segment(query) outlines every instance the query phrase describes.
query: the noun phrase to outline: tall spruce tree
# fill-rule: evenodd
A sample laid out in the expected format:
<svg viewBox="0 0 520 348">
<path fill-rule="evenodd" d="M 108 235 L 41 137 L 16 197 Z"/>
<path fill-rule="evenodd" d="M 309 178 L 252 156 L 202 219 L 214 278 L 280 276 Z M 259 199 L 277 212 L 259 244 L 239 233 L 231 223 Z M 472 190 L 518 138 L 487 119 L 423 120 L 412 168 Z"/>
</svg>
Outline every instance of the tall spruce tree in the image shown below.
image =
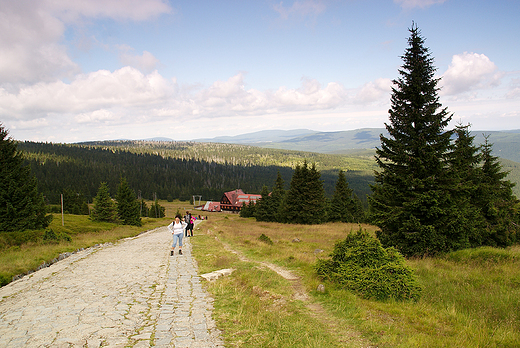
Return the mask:
<svg viewBox="0 0 520 348">
<path fill-rule="evenodd" d="M 376 148 L 376 160 L 380 170 L 375 172 L 375 184 L 371 186 L 373 193 L 369 199 L 370 208 L 373 221 L 381 230 L 376 234 L 384 246 L 393 246 L 406 255 L 422 255 L 458 249 L 469 246 L 468 237 L 464 228 L 465 218 L 464 212 L 457 207 L 457 201 L 452 195 L 454 182 L 450 180 L 447 168 L 449 164 L 452 131 L 445 130 L 452 117 L 439 101 L 437 84 L 439 80 L 434 78 L 435 70 L 431 55 L 416 25 L 412 24 L 408 41 L 409 46 L 402 57 L 404 64 L 399 71 L 400 77 L 393 81 L 391 105 L 389 112 L 390 124 L 384 124 L 390 135 L 389 139 L 381 135 L 381 148 Z"/>
<path fill-rule="evenodd" d="M 316 168 L 314 162 L 309 169 L 305 160 L 302 166 L 297 165 L 291 181 L 290 187 L 286 197 L 286 203 L 284 207 L 284 221 L 289 223 L 316 224 L 322 223 L 327 220 L 326 199 L 320 173 Z"/>
<path fill-rule="evenodd" d="M 257 221 L 273 221 L 273 217 L 270 210 L 271 204 L 271 198 L 267 186 L 263 186 L 261 193 L 261 198 L 256 202 L 254 215 Z"/>
<path fill-rule="evenodd" d="M 338 178 L 336 184 L 334 193 L 330 203 L 329 218 L 330 221 L 354 222 L 354 218 L 353 213 L 351 210 L 354 205 L 353 201 L 352 196 L 353 191 L 348 187 L 348 183 L 346 180 L 345 174 L 341 169 L 338 174 Z"/>
<path fill-rule="evenodd" d="M 93 209 L 91 212 L 91 218 L 93 221 L 110 222 L 116 222 L 117 218 L 115 205 L 110 196 L 107 184 L 104 182 L 102 182 L 94 199 L 94 204 Z"/>
<path fill-rule="evenodd" d="M 492 155 L 492 144 L 488 142 L 488 137 L 485 137 L 485 142 L 482 146 L 482 164 L 480 176 L 478 180 L 479 185 L 473 199 L 474 204 L 481 210 L 485 223 L 485 234 L 483 238 L 482 244 L 487 245 L 503 247 L 509 246 L 520 241 L 519 201 L 513 194 L 512 189 L 515 184 L 506 179 L 508 173 L 503 171 L 498 158 Z"/>
<path fill-rule="evenodd" d="M 473 145 L 474 137 L 470 134 L 469 125 L 456 125 L 454 132 L 456 136 L 451 154 L 449 173 L 453 189 L 451 193 L 453 197 L 457 202 L 457 206 L 460 211 L 464 212 L 464 218 L 466 231 L 467 241 L 470 247 L 476 247 L 482 245 L 483 239 L 483 227 L 484 229 L 483 218 L 480 209 L 475 203 L 475 200 L 480 182 L 481 171 L 480 164 L 482 157 L 480 153 L 480 146 Z"/>
<path fill-rule="evenodd" d="M 135 192 L 130 188 L 125 178 L 121 178 L 117 193 L 116 199 L 117 203 L 117 212 L 119 220 L 124 224 L 127 225 L 141 226 L 142 224 L 140 214 L 140 205 L 136 198 Z M 156 208 L 161 209 L 156 206 L 152 205 L 153 213 L 155 218 L 157 213 L 158 213 L 157 217 L 160 217 L 160 211 L 156 212 Z M 149 215 L 152 214 L 151 210 Z"/>
<path fill-rule="evenodd" d="M 8 137 L 8 132 L 1 123 L 0 126 L 0 232 L 9 232 L 43 228 L 47 227 L 52 219 L 52 214 L 47 216 L 43 196 L 38 190 L 36 177 L 32 176 L 29 166 L 24 166 L 24 159 L 22 153 L 18 151 L 16 142 L 12 139 Z"/>
<path fill-rule="evenodd" d="M 278 171 L 276 180 L 271 193 L 270 200 L 270 212 L 272 216 L 272 221 L 283 222 L 283 209 L 284 201 L 286 194 L 284 186 L 284 181 L 279 171 Z"/>
</svg>

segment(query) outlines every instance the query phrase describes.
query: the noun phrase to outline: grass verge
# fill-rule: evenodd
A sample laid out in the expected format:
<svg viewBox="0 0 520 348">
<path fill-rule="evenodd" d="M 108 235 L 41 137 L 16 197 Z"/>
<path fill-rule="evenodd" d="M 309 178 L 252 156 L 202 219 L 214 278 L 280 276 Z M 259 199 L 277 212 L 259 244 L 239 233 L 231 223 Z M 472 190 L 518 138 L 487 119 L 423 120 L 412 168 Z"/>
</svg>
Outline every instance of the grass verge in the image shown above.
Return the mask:
<svg viewBox="0 0 520 348">
<path fill-rule="evenodd" d="M 111 223 L 90 221 L 89 216 L 64 214 L 63 226 L 61 214 L 54 214 L 54 218 L 47 230 L 52 230 L 56 235 L 71 237 L 54 241 L 43 241 L 44 231 L 28 231 L 31 236 L 31 240 L 14 246 L 5 246 L 0 249 L 0 285 L 4 285 L 10 282 L 13 276 L 26 273 L 35 270 L 44 262 L 48 262 L 66 252 L 72 252 L 82 248 L 87 248 L 99 244 L 114 242 L 121 239 L 135 236 L 146 231 L 169 224 L 177 211 L 183 212 L 190 207 L 189 203 L 178 201 L 170 202 L 160 201 L 160 205 L 165 206 L 167 217 L 158 219 L 152 218 L 142 218 L 143 223 L 141 227 L 122 225 Z"/>
<path fill-rule="evenodd" d="M 394 347 L 520 347 L 520 246 L 507 249 L 484 248 L 465 250 L 439 257 L 407 260 L 407 264 L 415 270 L 424 293 L 417 302 L 372 301 L 362 299 L 333 284 L 326 284 L 324 294 L 315 290 L 321 282 L 315 275 L 313 265 L 318 258 L 327 258 L 337 240 L 344 239 L 349 232 L 359 230 L 359 225 L 338 223 L 313 226 L 261 223 L 232 214 L 223 214 L 200 225 L 196 237 L 192 239 L 194 256 L 199 262 L 200 274 L 223 268 L 234 268 L 238 270 L 230 276 L 205 284 L 215 299 L 215 318 L 224 335 L 226 345 L 233 347 L 345 347 L 353 346 Z M 307 302 L 293 299 L 294 285 L 263 266 L 259 262 L 269 262 L 292 271 L 301 277 L 300 282 L 310 296 Z M 235 255 L 225 250 L 222 242 L 244 255 L 251 261 L 242 261 Z M 360 226 L 373 233 L 373 226 Z M 265 243 L 267 236 L 274 244 Z M 317 305 L 325 310 L 312 310 Z M 340 323 L 334 327 L 326 323 Z"/>
</svg>

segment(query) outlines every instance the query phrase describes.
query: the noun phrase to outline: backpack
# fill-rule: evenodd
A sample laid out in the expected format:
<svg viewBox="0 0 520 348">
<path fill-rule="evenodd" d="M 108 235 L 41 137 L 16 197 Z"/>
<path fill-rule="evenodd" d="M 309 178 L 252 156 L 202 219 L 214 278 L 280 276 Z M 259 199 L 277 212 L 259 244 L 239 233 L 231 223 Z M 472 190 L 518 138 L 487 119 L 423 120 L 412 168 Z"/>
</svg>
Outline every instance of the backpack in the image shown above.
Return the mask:
<svg viewBox="0 0 520 348">
<path fill-rule="evenodd" d="M 184 217 L 184 221 L 188 224 L 190 223 L 190 217 L 191 216 L 187 215 Z"/>
</svg>

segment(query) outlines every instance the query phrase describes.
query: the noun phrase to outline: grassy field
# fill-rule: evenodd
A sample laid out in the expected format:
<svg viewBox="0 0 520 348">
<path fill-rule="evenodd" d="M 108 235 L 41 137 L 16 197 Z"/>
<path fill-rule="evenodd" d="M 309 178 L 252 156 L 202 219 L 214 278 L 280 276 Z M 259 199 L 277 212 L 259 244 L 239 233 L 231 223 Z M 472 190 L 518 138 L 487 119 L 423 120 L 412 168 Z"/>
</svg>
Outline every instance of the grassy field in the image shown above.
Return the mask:
<svg viewBox="0 0 520 348">
<path fill-rule="evenodd" d="M 520 347 L 520 246 L 505 250 L 489 248 L 459 251 L 442 257 L 408 260 L 408 265 L 414 268 L 424 292 L 418 302 L 381 302 L 364 300 L 332 284 L 325 284 L 325 293 L 316 290 L 321 281 L 314 274 L 313 265 L 318 258 L 327 258 L 335 242 L 360 228 L 373 232 L 375 227 L 339 223 L 310 226 L 257 222 L 253 219 L 244 219 L 232 214 L 222 214 L 200 224 L 192 241 L 194 254 L 199 263 L 199 273 L 205 273 L 224 268 L 237 269 L 232 275 L 205 284 L 216 300 L 214 317 L 225 336 L 226 344 L 231 347 Z M 286 269 L 299 276 L 298 280 L 288 280 L 272 270 L 267 263 Z M 272 245 L 259 239 L 262 234 L 272 240 Z M 303 298 L 297 295 L 302 287 L 309 296 Z"/>
<path fill-rule="evenodd" d="M 257 222 L 253 219 L 240 218 L 237 214 L 217 213 L 203 213 L 209 218 L 196 227 L 195 236 L 190 239 L 201 274 L 224 268 L 235 268 L 232 274 L 214 281 L 203 283 L 214 299 L 214 317 L 223 333 L 227 347 L 520 347 L 520 246 L 507 249 L 484 248 L 455 252 L 442 257 L 407 260 L 408 265 L 415 270 L 424 293 L 418 302 L 380 302 L 362 299 L 339 287 L 320 281 L 315 275 L 313 267 L 318 258 L 327 258 L 335 243 L 361 227 L 373 234 L 374 226 L 337 223 L 310 226 Z M 62 253 L 137 235 L 144 231 L 168 224 L 178 210 L 182 214 L 192 207 L 186 202 L 161 202 L 166 208 L 166 219 L 145 219 L 141 228 L 108 224 L 94 223 L 84 216 L 65 215 L 64 226 L 61 226 L 61 215 L 56 215 L 51 227 L 56 233 L 67 233 L 72 240 L 52 243 L 35 242 L 0 250 L 0 274 L 10 276 L 32 270 Z M 317 291 L 319 283 L 325 285 L 325 292 Z"/>
<path fill-rule="evenodd" d="M 169 224 L 177 211 L 183 213 L 191 207 L 188 202 L 173 201 L 173 202 L 159 201 L 159 204 L 166 207 L 166 217 L 161 219 L 143 218 L 141 227 L 119 225 L 112 223 L 93 222 L 86 215 L 64 215 L 63 224 L 61 214 L 54 214 L 53 220 L 48 228 L 53 230 L 57 235 L 70 235 L 70 241 L 62 240 L 51 242 L 45 242 L 41 240 L 29 242 L 18 246 L 4 247 L 0 248 L 0 279 L 5 283 L 10 281 L 13 276 L 26 273 L 35 269 L 43 263 L 48 262 L 57 257 L 62 253 L 69 252 L 103 243 L 114 242 L 120 239 L 135 236 L 145 231 Z M 35 233 L 43 234 L 43 231 L 35 231 Z M 147 202 L 149 207 L 151 202 Z"/>
</svg>

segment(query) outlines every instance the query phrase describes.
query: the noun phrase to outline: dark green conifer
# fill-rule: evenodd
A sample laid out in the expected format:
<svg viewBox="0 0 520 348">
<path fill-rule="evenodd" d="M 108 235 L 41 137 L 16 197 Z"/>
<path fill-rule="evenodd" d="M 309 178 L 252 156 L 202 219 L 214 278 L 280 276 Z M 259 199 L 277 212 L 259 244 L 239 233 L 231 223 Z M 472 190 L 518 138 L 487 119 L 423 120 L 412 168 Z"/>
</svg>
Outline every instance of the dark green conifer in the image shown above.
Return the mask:
<svg viewBox="0 0 520 348">
<path fill-rule="evenodd" d="M 158 202 L 158 200 L 155 201 L 155 202 L 151 204 L 149 211 L 148 216 L 154 218 L 160 218 L 165 217 L 165 207 L 161 206 Z"/>
<path fill-rule="evenodd" d="M 453 250 L 468 246 L 463 213 L 457 208 L 457 200 L 451 195 L 454 189 L 447 173 L 448 161 L 451 148 L 450 138 L 453 132 L 445 130 L 452 117 L 439 101 L 437 84 L 439 80 L 434 78 L 435 70 L 432 58 L 417 27 L 412 25 L 408 41 L 409 46 L 402 57 L 404 64 L 399 71 L 400 77 L 393 81 L 391 107 L 389 111 L 390 123 L 385 125 L 390 137 L 381 136 L 381 147 L 376 149 L 376 160 L 380 170 L 375 173 L 375 184 L 371 186 L 373 193 L 369 200 L 373 222 L 381 229 L 377 235 L 384 247 L 393 246 L 406 255 L 421 255 Z"/>
<path fill-rule="evenodd" d="M 276 180 L 271 193 L 270 200 L 270 213 L 272 216 L 272 221 L 283 222 L 283 208 L 285 196 L 286 194 L 284 186 L 284 181 L 279 171 L 278 171 Z"/>
<path fill-rule="evenodd" d="M 256 205 L 252 200 L 247 204 L 244 202 L 243 201 L 242 207 L 240 211 L 239 216 L 244 218 L 255 217 L 255 213 Z"/>
<path fill-rule="evenodd" d="M 96 196 L 94 200 L 94 205 L 93 209 L 91 213 L 91 217 L 93 221 L 109 222 L 117 222 L 115 205 L 110 196 L 107 184 L 104 182 L 102 182 L 99 188 Z"/>
<path fill-rule="evenodd" d="M 338 221 L 345 222 L 354 222 L 354 218 L 353 213 L 350 209 L 355 205 L 352 198 L 352 190 L 350 189 L 346 180 L 345 174 L 341 169 L 338 174 L 338 178 L 336 184 L 334 193 L 330 203 L 329 220 L 334 222 Z"/>
<path fill-rule="evenodd" d="M 479 184 L 473 199 L 474 204 L 480 209 L 485 220 L 485 234 L 483 238 L 483 244 L 487 245 L 503 247 L 509 246 L 520 241 L 519 201 L 513 194 L 512 189 L 515 184 L 506 179 L 508 173 L 504 172 L 498 158 L 492 155 L 492 145 L 488 141 L 488 137 L 485 137 L 485 142 L 482 146 L 482 160 L 481 175 L 478 179 Z"/>
<path fill-rule="evenodd" d="M 18 151 L 16 142 L 12 139 L 8 137 L 8 132 L 0 123 L 0 232 L 22 231 L 29 229 L 38 229 L 47 227 L 52 219 L 52 215 L 47 215 L 43 196 L 38 190 L 36 178 L 32 175 L 29 167 L 23 164 L 23 154 Z"/>
<path fill-rule="evenodd" d="M 320 173 L 316 168 L 314 162 L 309 169 L 305 160 L 302 166 L 297 165 L 291 181 L 290 188 L 287 193 L 284 214 L 285 221 L 290 223 L 313 224 L 323 223 L 327 220 L 326 207 L 326 200 Z"/>
<path fill-rule="evenodd" d="M 470 133 L 469 126 L 457 125 L 454 131 L 456 136 L 451 154 L 451 158 L 449 172 L 452 190 L 451 194 L 456 201 L 458 209 L 461 213 L 460 220 L 464 222 L 466 227 L 465 242 L 466 246 L 474 247 L 482 245 L 483 239 L 483 218 L 480 212 L 480 208 L 475 205 L 475 198 L 480 181 L 481 170 L 480 165 L 481 160 L 480 147 L 473 144 L 474 138 Z"/>
<path fill-rule="evenodd" d="M 271 213 L 271 198 L 267 186 L 263 186 L 261 193 L 261 197 L 256 203 L 255 209 L 254 213 L 257 221 L 273 221 L 273 217 Z"/>
<path fill-rule="evenodd" d="M 130 188 L 125 178 L 121 178 L 116 198 L 117 202 L 117 214 L 119 219 L 123 224 L 128 225 L 141 226 L 142 224 L 140 214 L 140 205 L 136 198 L 135 192 Z M 156 212 L 159 208 L 152 206 L 154 216 L 151 217 L 159 216 L 160 212 Z M 152 214 L 152 211 L 149 213 Z"/>
<path fill-rule="evenodd" d="M 88 215 L 89 211 L 88 206 L 82 193 L 79 193 L 69 189 L 65 189 L 63 192 L 63 207 L 65 212 L 70 214 L 81 215 Z"/>
<path fill-rule="evenodd" d="M 144 199 L 141 199 L 140 202 L 140 207 L 141 217 L 148 217 L 149 213 L 149 209 Z"/>
</svg>

